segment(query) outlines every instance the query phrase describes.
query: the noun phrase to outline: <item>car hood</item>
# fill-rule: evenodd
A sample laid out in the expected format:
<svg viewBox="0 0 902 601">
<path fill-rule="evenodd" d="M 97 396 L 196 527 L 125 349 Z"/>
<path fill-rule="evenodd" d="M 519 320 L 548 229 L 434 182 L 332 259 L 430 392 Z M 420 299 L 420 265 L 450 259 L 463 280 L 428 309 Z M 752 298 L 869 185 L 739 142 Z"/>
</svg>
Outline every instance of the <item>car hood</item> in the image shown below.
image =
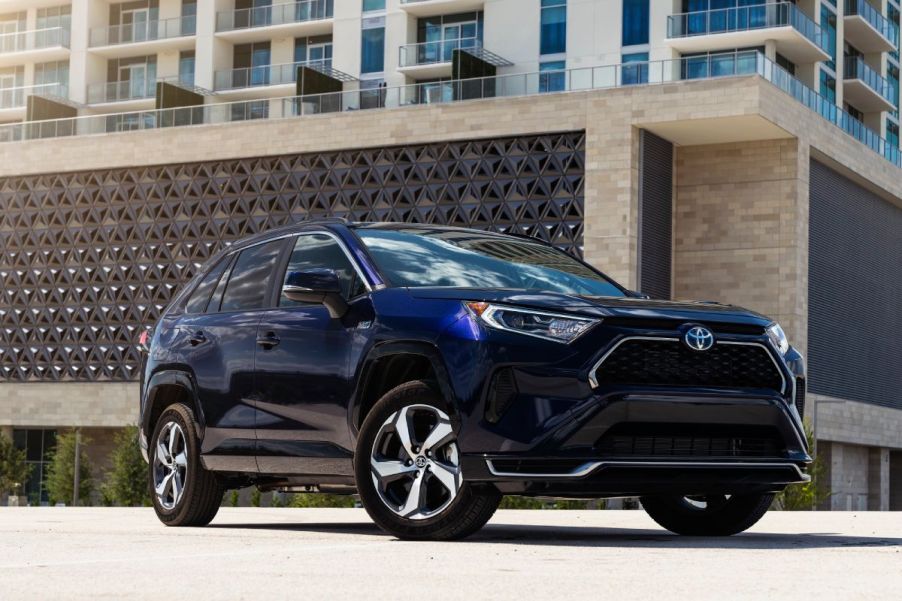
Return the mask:
<svg viewBox="0 0 902 601">
<path fill-rule="evenodd" d="M 672 319 L 688 321 L 708 321 L 753 324 L 765 326 L 772 322 L 769 318 L 740 307 L 705 301 L 678 301 L 658 300 L 629 297 L 596 297 L 569 295 L 557 293 L 510 289 L 409 288 L 408 292 L 413 298 L 493 302 L 542 310 L 570 312 L 597 317 L 628 317 L 650 319 Z"/>
</svg>

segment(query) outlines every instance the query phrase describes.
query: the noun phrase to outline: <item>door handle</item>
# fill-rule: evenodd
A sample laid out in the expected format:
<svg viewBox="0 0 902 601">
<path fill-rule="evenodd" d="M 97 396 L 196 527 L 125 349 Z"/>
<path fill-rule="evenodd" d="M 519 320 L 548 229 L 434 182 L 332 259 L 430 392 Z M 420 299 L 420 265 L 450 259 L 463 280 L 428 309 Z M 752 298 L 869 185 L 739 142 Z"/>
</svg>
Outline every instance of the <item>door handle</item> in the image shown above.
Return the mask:
<svg viewBox="0 0 902 601">
<path fill-rule="evenodd" d="M 189 342 L 192 346 L 196 346 L 201 344 L 207 341 L 206 337 L 203 331 L 199 330 L 192 334 L 189 338 Z"/>
<path fill-rule="evenodd" d="M 265 334 L 265 335 L 258 337 L 256 341 L 258 345 L 266 349 L 272 348 L 276 346 L 280 343 L 280 339 L 275 333 L 270 331 Z"/>
</svg>

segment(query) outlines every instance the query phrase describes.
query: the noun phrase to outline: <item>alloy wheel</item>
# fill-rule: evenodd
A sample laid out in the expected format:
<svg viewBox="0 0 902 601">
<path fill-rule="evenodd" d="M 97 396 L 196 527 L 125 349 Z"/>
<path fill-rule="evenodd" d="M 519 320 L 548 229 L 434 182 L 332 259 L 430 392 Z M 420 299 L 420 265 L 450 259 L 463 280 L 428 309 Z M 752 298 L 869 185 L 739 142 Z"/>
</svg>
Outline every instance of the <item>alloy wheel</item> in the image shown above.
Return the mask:
<svg viewBox="0 0 902 601">
<path fill-rule="evenodd" d="M 155 494 L 161 507 L 167 510 L 171 510 L 177 506 L 183 495 L 187 476 L 188 464 L 188 453 L 186 436 L 181 426 L 175 422 L 169 422 L 162 429 L 158 437 L 154 454 L 153 471 L 153 482 Z"/>
<path fill-rule="evenodd" d="M 396 515 L 412 520 L 424 520 L 438 515 L 452 503 L 460 491 L 462 479 L 458 449 L 449 416 L 442 411 L 429 405 L 411 405 L 396 411 L 384 422 L 376 436 L 370 459 L 370 465 L 373 482 L 381 500 Z"/>
</svg>

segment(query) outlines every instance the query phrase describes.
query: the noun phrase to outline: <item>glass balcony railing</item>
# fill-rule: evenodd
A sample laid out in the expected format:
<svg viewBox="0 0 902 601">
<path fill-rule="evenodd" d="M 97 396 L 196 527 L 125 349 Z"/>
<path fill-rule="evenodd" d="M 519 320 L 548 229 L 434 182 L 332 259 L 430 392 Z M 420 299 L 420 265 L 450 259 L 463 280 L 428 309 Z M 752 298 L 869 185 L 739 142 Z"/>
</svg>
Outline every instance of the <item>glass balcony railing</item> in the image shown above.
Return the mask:
<svg viewBox="0 0 902 601">
<path fill-rule="evenodd" d="M 0 54 L 37 50 L 56 47 L 70 48 L 70 30 L 59 27 L 36 30 L 0 34 Z"/>
<path fill-rule="evenodd" d="M 92 29 L 90 35 L 90 46 L 95 47 L 144 42 L 196 35 L 196 17 L 192 15 L 170 19 L 117 25 Z"/>
<path fill-rule="evenodd" d="M 886 39 L 891 42 L 894 46 L 898 47 L 899 43 L 899 30 L 897 26 L 889 20 L 875 7 L 865 0 L 845 0 L 845 16 L 860 16 Z"/>
<path fill-rule="evenodd" d="M 405 45 L 400 47 L 400 67 L 408 67 L 443 63 L 452 61 L 454 51 L 459 49 L 478 50 L 481 46 L 481 40 L 475 38 L 467 38 L 425 42 Z"/>
<path fill-rule="evenodd" d="M 247 8 L 217 13 L 216 31 L 220 32 L 251 28 L 329 19 L 333 17 L 334 0 L 302 0 L 304 1 Z"/>
<path fill-rule="evenodd" d="M 448 103 L 489 98 L 518 97 L 554 92 L 572 92 L 642 85 L 657 85 L 690 80 L 759 76 L 835 125 L 897 166 L 902 168 L 902 156 L 899 149 L 759 52 L 746 51 L 670 60 L 526 73 L 519 73 L 473 79 L 420 83 L 400 87 L 354 90 L 323 94 L 223 103 L 181 108 L 141 111 L 12 124 L 0 126 L 0 141 L 12 141 L 180 126 L 215 124 L 256 119 L 275 119 L 299 117 L 322 113 L 395 108 L 414 105 Z"/>
<path fill-rule="evenodd" d="M 856 79 L 861 81 L 889 102 L 894 105 L 896 104 L 896 95 L 895 90 L 892 84 L 864 61 L 862 57 L 845 56 L 845 60 L 844 75 L 845 79 Z"/>
<path fill-rule="evenodd" d="M 668 38 L 679 38 L 791 26 L 806 38 L 825 51 L 829 52 L 829 38 L 811 18 L 794 4 L 787 2 L 774 2 L 730 8 L 692 12 L 673 15 L 668 17 Z"/>
<path fill-rule="evenodd" d="M 302 66 L 320 66 L 331 67 L 331 61 L 310 61 L 235 69 L 216 72 L 214 76 L 214 91 L 220 91 L 253 87 L 289 84 L 296 82 L 298 68 Z"/>
<path fill-rule="evenodd" d="M 89 85 L 87 92 L 87 99 L 89 104 L 105 103 L 154 98 L 156 94 L 156 79 L 133 79 Z"/>
<path fill-rule="evenodd" d="M 66 85 L 61 83 L 49 83 L 47 84 L 37 84 L 30 86 L 26 86 L 7 88 L 0 88 L 0 110 L 6 109 L 23 108 L 26 106 L 27 98 L 33 95 L 63 98 L 68 97 L 68 89 Z"/>
</svg>

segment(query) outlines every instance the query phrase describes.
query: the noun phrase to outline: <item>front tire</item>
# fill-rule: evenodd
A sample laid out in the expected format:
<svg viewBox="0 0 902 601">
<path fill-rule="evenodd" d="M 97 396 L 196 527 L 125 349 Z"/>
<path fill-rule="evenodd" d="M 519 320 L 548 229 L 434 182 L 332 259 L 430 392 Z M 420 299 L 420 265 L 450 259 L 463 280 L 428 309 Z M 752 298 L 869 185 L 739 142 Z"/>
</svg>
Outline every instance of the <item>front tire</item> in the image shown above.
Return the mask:
<svg viewBox="0 0 902 601">
<path fill-rule="evenodd" d="M 376 404 L 366 418 L 360 431 L 354 461 L 357 486 L 362 503 L 373 520 L 384 530 L 402 539 L 417 540 L 450 540 L 463 538 L 479 530 L 493 515 L 502 497 L 492 486 L 475 486 L 465 481 L 461 472 L 456 437 L 444 400 L 430 385 L 422 381 L 413 381 L 399 386 L 386 393 Z"/>
<path fill-rule="evenodd" d="M 745 531 L 761 519 L 770 506 L 774 498 L 774 494 L 761 494 L 757 495 L 712 495 L 701 497 L 687 497 L 665 496 L 644 497 L 640 499 L 643 507 L 653 520 L 666 529 L 677 534 L 691 536 L 729 536 Z"/>
<path fill-rule="evenodd" d="M 166 409 L 158 421 L 149 445 L 151 495 L 155 511 L 161 522 L 168 526 L 205 526 L 214 518 L 219 509 L 223 495 L 223 489 L 214 474 L 205 469 L 200 458 L 200 446 L 193 412 L 184 405 L 176 404 Z"/>
</svg>

